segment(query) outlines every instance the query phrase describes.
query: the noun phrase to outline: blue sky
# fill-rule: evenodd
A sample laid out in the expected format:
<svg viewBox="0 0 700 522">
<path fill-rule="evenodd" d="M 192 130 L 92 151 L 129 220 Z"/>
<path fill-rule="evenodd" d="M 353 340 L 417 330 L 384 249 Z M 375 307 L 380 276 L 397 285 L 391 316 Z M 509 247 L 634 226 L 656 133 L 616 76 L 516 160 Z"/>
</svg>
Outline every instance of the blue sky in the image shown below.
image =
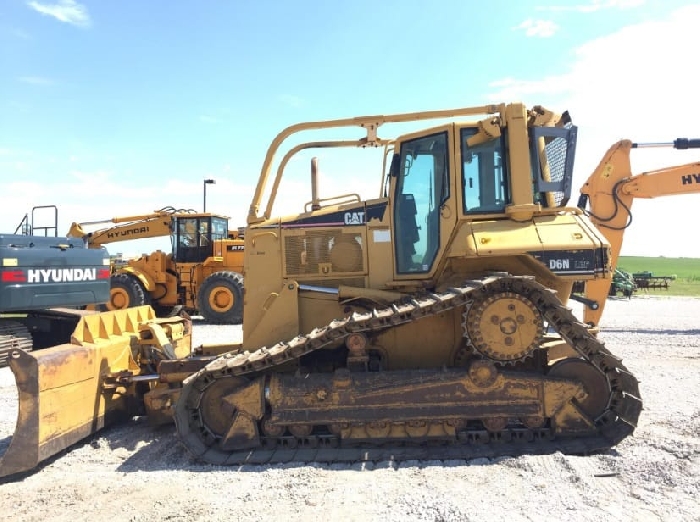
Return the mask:
<svg viewBox="0 0 700 522">
<path fill-rule="evenodd" d="M 579 128 L 575 189 L 580 186 L 611 144 L 624 137 L 637 141 L 671 141 L 678 137 L 700 137 L 700 101 L 697 97 L 695 52 L 700 46 L 700 4 L 668 0 L 490 1 L 447 0 L 443 1 L 273 1 L 5 0 L 0 6 L 0 231 L 11 232 L 33 205 L 59 205 L 59 230 L 65 234 L 71 221 L 88 221 L 148 212 L 166 206 L 201 209 L 203 178 L 217 179 L 207 190 L 207 210 L 231 216 L 232 226 L 243 225 L 267 147 L 278 131 L 293 123 L 361 115 L 439 109 L 513 101 L 570 111 Z M 700 244 L 691 233 L 699 194 L 634 203 L 635 221 L 626 236 L 623 254 L 700 257 Z M 349 164 L 347 155 L 320 154 L 323 197 L 353 191 L 370 198 L 378 195 L 381 170 L 379 155 L 356 153 L 357 164 Z M 310 198 L 307 157 L 291 165 L 275 214 L 297 213 Z M 700 151 L 639 151 L 632 162 L 635 172 L 700 160 Z M 135 253 L 169 246 L 165 241 L 112 245 L 111 252 Z M 391 138 L 396 131 L 380 128 L 380 135 Z M 344 137 L 355 138 L 363 134 L 351 128 Z"/>
</svg>

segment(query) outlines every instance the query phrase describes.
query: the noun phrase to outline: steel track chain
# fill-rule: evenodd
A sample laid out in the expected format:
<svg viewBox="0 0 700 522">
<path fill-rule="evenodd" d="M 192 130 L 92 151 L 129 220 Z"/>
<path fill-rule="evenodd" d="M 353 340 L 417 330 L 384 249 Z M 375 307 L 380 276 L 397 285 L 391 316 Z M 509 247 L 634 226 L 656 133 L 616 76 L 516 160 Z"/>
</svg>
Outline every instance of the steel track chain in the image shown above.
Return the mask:
<svg viewBox="0 0 700 522">
<path fill-rule="evenodd" d="M 544 454 L 560 451 L 564 453 L 583 454 L 608 449 L 632 433 L 642 408 L 637 380 L 625 367 L 556 296 L 553 292 L 528 276 L 497 275 L 466 282 L 464 286 L 416 297 L 384 309 L 363 313 L 356 313 L 288 341 L 254 351 L 222 355 L 186 379 L 176 408 L 175 419 L 180 440 L 198 460 L 220 465 L 265 464 L 288 462 L 336 462 L 465 459 L 517 454 Z M 200 420 L 199 407 L 204 390 L 216 380 L 233 376 L 257 377 L 270 369 L 342 340 L 350 334 L 360 332 L 378 332 L 468 304 L 487 295 L 500 292 L 515 292 L 524 296 L 532 302 L 547 322 L 577 353 L 601 371 L 607 378 L 611 391 L 606 410 L 594 421 L 599 434 L 583 437 L 555 437 L 549 429 L 510 428 L 494 434 L 485 430 L 460 431 L 456 441 L 429 443 L 421 445 L 402 444 L 395 441 L 358 447 L 348 447 L 335 436 L 283 437 L 263 440 L 263 448 L 228 452 L 203 442 L 213 436 Z M 265 448 L 271 442 L 274 447 Z"/>
<path fill-rule="evenodd" d="M 8 365 L 9 358 L 14 350 L 20 349 L 26 351 L 32 351 L 33 346 L 33 342 L 31 334 L 27 328 L 20 322 L 8 320 L 0 320 L 0 367 L 4 367 Z"/>
</svg>

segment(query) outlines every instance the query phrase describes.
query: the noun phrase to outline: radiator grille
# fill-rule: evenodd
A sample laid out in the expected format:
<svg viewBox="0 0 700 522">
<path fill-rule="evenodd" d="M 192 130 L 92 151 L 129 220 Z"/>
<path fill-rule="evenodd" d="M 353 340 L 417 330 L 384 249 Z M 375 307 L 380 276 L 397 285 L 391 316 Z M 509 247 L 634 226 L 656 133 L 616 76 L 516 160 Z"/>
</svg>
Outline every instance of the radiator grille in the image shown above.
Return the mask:
<svg viewBox="0 0 700 522">
<path fill-rule="evenodd" d="M 336 228 L 329 229 L 315 229 L 301 232 L 293 231 L 287 232 L 284 237 L 284 259 L 286 276 L 315 275 L 328 276 L 342 274 L 362 274 L 366 273 L 364 230 L 352 232 L 340 231 Z"/>
</svg>

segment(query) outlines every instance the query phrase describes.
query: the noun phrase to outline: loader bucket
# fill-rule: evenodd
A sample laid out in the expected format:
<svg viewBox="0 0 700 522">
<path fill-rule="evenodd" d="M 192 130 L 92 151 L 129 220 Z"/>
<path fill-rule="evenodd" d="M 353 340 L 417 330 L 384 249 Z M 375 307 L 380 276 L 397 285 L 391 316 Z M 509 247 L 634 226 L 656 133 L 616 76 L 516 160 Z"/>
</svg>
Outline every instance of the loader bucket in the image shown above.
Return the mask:
<svg viewBox="0 0 700 522">
<path fill-rule="evenodd" d="M 0 460 L 0 478 L 30 470 L 43 461 L 108 425 L 129 415 L 128 405 L 133 401 L 133 390 L 118 386 L 105 386 L 105 376 L 128 370 L 138 375 L 139 369 L 131 348 L 139 344 L 139 325 L 155 318 L 150 306 L 95 314 L 80 318 L 70 343 L 31 352 L 16 350 L 11 353 L 9 365 L 14 375 L 18 391 L 18 413 L 15 431 L 9 446 Z"/>
</svg>

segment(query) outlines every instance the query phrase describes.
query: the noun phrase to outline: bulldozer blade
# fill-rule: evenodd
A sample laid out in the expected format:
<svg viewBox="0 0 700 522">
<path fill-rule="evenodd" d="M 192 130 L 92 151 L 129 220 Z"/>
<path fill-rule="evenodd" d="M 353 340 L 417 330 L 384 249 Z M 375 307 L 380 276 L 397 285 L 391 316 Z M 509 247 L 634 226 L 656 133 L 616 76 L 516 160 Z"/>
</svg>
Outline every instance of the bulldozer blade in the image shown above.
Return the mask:
<svg viewBox="0 0 700 522">
<path fill-rule="evenodd" d="M 140 373 L 131 348 L 139 343 L 139 327 L 154 318 L 153 312 L 145 313 L 136 308 L 99 314 L 79 320 L 70 343 L 30 352 L 15 350 L 11 353 L 9 365 L 14 375 L 18 391 L 18 413 L 15 430 L 11 441 L 4 454 L 0 456 L 0 477 L 29 471 L 45 460 L 107 426 L 135 414 L 130 408 L 134 402 L 133 384 L 116 384 L 105 378 L 125 372 L 134 375 Z"/>
<path fill-rule="evenodd" d="M 101 372 L 117 366 L 114 357 L 121 354 L 109 353 L 101 348 L 70 345 L 61 345 L 48 349 L 30 353 L 20 350 L 13 352 L 10 362 L 17 386 L 19 403 L 17 422 L 12 440 L 0 462 L 0 477 L 31 470 L 41 462 L 97 431 L 127 411 L 123 396 L 110 397 L 103 394 L 101 387 Z M 130 351 L 127 343 L 125 351 Z M 119 351 L 124 352 L 123 344 Z"/>
</svg>

